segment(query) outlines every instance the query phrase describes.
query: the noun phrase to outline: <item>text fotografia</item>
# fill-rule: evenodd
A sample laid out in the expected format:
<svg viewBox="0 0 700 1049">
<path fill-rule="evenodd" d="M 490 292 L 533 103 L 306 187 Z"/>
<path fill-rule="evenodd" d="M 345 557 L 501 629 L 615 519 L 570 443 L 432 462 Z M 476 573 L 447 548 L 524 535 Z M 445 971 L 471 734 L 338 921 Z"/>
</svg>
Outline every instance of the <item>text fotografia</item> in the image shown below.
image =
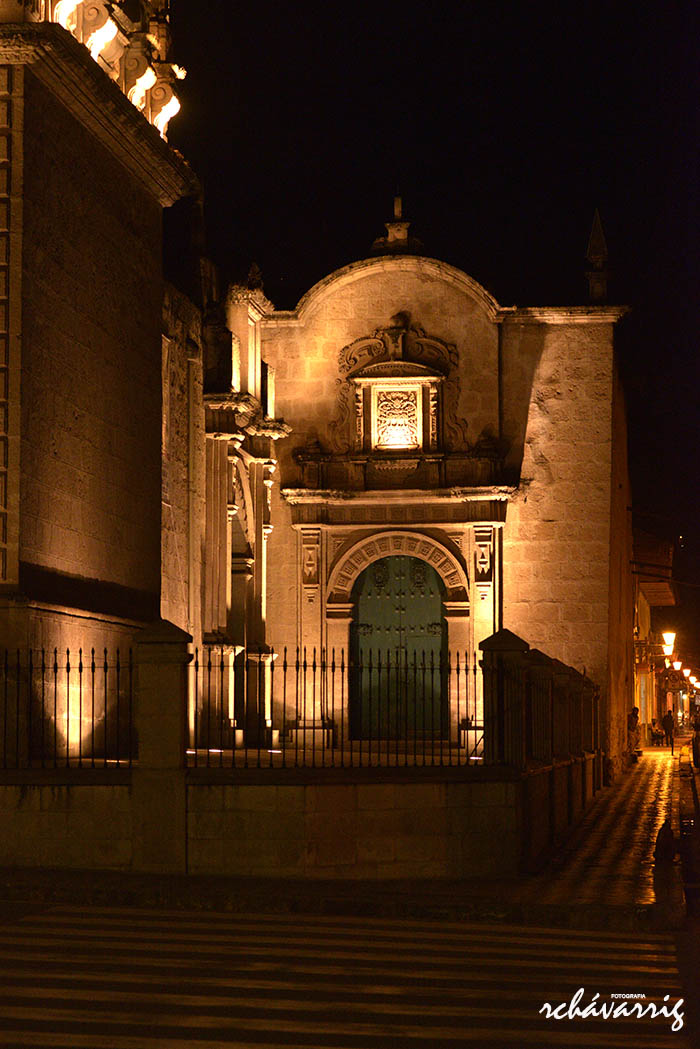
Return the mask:
<svg viewBox="0 0 700 1049">
<path fill-rule="evenodd" d="M 659 1018 L 672 1020 L 671 1029 L 675 1033 L 682 1030 L 684 1015 L 681 1009 L 685 999 L 678 999 L 672 1006 L 669 1001 L 670 995 L 664 995 L 663 1004 L 644 1001 L 645 994 L 611 994 L 608 1001 L 600 1001 L 598 991 L 593 995 L 589 1003 L 585 1005 L 581 1004 L 585 993 L 585 988 L 579 988 L 569 1001 L 555 1005 L 545 1002 L 538 1012 L 546 1014 L 547 1019 L 563 1020 L 584 1019 L 596 1019 L 613 1020 L 625 1018 L 642 1019 L 654 1019 Z"/>
</svg>

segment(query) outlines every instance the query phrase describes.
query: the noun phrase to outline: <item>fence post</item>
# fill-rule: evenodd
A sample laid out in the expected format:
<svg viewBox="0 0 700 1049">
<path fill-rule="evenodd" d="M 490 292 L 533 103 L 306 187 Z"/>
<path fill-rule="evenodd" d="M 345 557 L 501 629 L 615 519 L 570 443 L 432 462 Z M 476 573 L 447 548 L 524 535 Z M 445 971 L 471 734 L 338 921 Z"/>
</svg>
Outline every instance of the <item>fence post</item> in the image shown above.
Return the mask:
<svg viewBox="0 0 700 1049">
<path fill-rule="evenodd" d="M 510 631 L 503 629 L 481 642 L 484 700 L 484 756 L 486 764 L 505 764 L 520 768 L 524 766 L 525 742 L 524 719 L 525 690 L 524 685 L 524 657 L 530 647 L 527 642 Z"/>
<path fill-rule="evenodd" d="M 187 668 L 192 656 L 188 649 L 192 641 L 191 636 L 167 621 L 158 621 L 141 634 L 135 648 L 136 679 L 135 686 L 135 722 L 138 744 L 138 764 L 132 769 L 133 868 L 141 871 L 186 872 L 187 852 L 185 761 L 188 707 Z"/>
</svg>

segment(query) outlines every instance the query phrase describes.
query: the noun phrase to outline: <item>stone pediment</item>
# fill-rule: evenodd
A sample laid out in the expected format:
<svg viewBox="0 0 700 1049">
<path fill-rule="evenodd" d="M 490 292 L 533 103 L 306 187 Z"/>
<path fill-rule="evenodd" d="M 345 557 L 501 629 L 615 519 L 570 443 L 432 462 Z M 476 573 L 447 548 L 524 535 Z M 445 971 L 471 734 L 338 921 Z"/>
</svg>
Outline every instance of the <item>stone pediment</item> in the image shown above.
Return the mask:
<svg viewBox="0 0 700 1049">
<path fill-rule="evenodd" d="M 354 378 L 372 368 L 376 374 L 389 374 L 380 369 L 390 367 L 394 375 L 417 374 L 414 369 L 418 368 L 425 373 L 447 375 L 458 362 L 456 347 L 433 336 L 428 336 L 420 326 L 410 325 L 408 315 L 398 315 L 405 318 L 404 323 L 378 329 L 370 336 L 358 339 L 340 351 L 338 363 L 340 375 L 349 378 Z"/>
<path fill-rule="evenodd" d="M 444 375 L 435 369 L 425 365 L 403 361 L 390 361 L 372 363 L 353 372 L 350 378 L 354 381 L 388 378 L 396 378 L 443 379 Z"/>
</svg>

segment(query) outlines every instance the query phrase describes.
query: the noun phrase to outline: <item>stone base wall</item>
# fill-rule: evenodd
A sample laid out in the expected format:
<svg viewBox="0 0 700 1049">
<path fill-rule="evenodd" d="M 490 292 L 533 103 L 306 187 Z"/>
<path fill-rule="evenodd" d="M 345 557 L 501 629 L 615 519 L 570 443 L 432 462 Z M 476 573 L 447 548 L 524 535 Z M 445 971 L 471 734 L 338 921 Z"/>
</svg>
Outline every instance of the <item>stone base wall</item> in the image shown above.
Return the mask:
<svg viewBox="0 0 700 1049">
<path fill-rule="evenodd" d="M 445 783 L 309 785 L 195 785 L 188 788 L 189 830 L 189 869 L 191 873 L 332 878 L 426 878 L 515 873 L 519 863 L 520 819 L 520 786 L 516 783 L 484 782 L 480 783 Z"/>
<path fill-rule="evenodd" d="M 132 813 L 129 787 L 121 785 L 27 785 L 0 785 L 0 838 L 2 842 L 2 864 L 8 866 L 106 869 L 130 869 L 132 865 Z"/>
<path fill-rule="evenodd" d="M 540 770 L 518 781 L 271 784 L 189 783 L 180 796 L 171 789 L 154 789 L 153 782 L 134 783 L 29 783 L 0 785 L 0 833 L 4 866 L 127 870 L 138 872 L 160 869 L 149 855 L 146 813 L 173 816 L 173 842 L 162 843 L 162 870 L 199 874 L 315 879 L 407 879 L 512 876 L 524 868 L 538 867 L 550 847 L 579 819 L 592 795 L 593 759 L 578 759 L 573 763 Z M 187 860 L 184 856 L 185 814 L 187 826 Z"/>
</svg>

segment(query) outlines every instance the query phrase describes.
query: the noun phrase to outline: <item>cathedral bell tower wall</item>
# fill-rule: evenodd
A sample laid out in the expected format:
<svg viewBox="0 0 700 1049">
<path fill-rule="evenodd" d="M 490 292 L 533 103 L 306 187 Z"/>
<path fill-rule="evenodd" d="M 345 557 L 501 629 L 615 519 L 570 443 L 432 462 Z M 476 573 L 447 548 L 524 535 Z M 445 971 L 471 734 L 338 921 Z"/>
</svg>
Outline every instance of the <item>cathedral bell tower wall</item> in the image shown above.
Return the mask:
<svg viewBox="0 0 700 1049">
<path fill-rule="evenodd" d="M 510 503 L 504 538 L 504 621 L 508 628 L 565 663 L 582 670 L 602 687 L 604 746 L 613 762 L 621 748 L 621 725 L 631 698 L 620 684 L 624 674 L 611 681 L 610 665 L 621 661 L 632 627 L 611 631 L 611 610 L 626 602 L 622 592 L 630 571 L 611 576 L 612 559 L 629 526 L 626 508 L 616 496 L 622 481 L 616 476 L 613 485 L 613 462 L 622 435 L 617 419 L 621 403 L 614 396 L 613 317 L 604 313 L 565 317 L 565 311 L 519 311 L 503 325 L 504 417 L 515 442 L 522 443 L 522 463 L 518 489 Z M 626 476 L 624 448 L 615 473 Z"/>
<path fill-rule="evenodd" d="M 18 644 L 78 645 L 88 636 L 111 646 L 137 623 L 158 618 L 160 598 L 162 369 L 162 318 L 161 209 L 197 187 L 188 169 L 92 58 L 89 51 L 59 26 L 42 22 L 0 27 L 0 169 L 5 254 L 1 268 L 8 301 L 8 367 L 5 371 L 11 429 L 7 489 L 11 504 L 2 593 Z"/>
</svg>

